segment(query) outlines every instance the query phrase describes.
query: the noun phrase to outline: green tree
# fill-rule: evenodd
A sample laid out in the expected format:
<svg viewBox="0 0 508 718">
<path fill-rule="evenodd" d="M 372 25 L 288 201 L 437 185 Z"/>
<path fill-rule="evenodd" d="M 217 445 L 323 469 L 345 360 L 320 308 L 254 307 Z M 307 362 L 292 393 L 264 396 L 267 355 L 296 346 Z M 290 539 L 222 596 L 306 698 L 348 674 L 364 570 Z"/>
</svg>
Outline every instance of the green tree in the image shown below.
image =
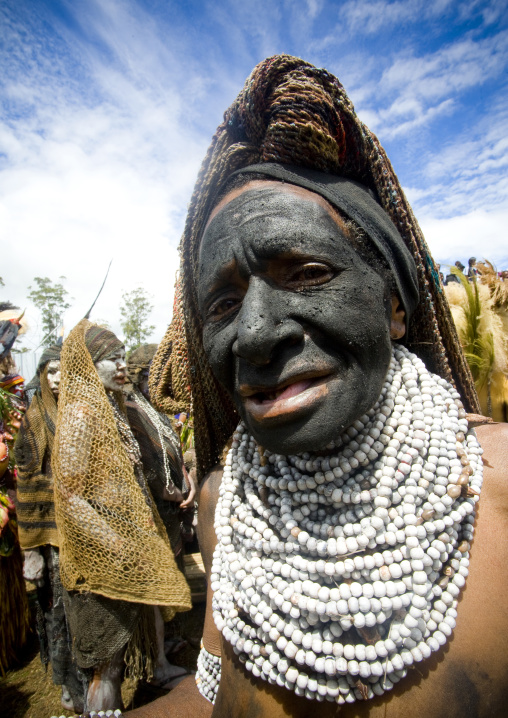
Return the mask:
<svg viewBox="0 0 508 718">
<path fill-rule="evenodd" d="M 111 331 L 112 329 L 111 325 L 110 324 L 107 320 L 100 318 L 93 318 L 93 323 L 103 328 Z"/>
<path fill-rule="evenodd" d="M 146 342 L 155 329 L 155 325 L 148 325 L 147 322 L 150 314 L 153 309 L 148 293 L 143 288 L 139 287 L 129 292 L 122 293 L 123 305 L 120 309 L 122 318 L 120 322 L 124 334 L 126 347 L 129 352 L 137 348 L 141 345 Z"/>
<path fill-rule="evenodd" d="M 44 337 L 42 345 L 48 346 L 55 342 L 55 331 L 62 323 L 64 313 L 71 306 L 67 301 L 68 293 L 61 282 L 57 283 L 53 283 L 48 277 L 34 277 L 34 286 L 29 286 L 28 299 L 41 311 L 42 321 L 42 325 Z M 67 278 L 60 275 L 59 280 L 64 280 Z"/>
<path fill-rule="evenodd" d="M 457 277 L 464 288 L 466 293 L 466 302 L 463 309 L 466 320 L 466 324 L 461 337 L 464 353 L 470 369 L 478 392 L 487 384 L 487 414 L 492 417 L 491 383 L 495 359 L 494 338 L 491 332 L 482 330 L 481 321 L 484 310 L 480 296 L 476 275 L 470 284 L 468 279 L 457 267 L 450 267 L 451 273 Z"/>
</svg>

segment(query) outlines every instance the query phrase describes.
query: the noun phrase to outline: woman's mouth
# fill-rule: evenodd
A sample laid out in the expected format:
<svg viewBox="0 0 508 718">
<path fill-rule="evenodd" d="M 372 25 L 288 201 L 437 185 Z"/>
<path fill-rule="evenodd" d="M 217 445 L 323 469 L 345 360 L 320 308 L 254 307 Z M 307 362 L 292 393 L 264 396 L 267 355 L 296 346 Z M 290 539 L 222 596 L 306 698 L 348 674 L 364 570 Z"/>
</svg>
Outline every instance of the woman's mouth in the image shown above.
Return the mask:
<svg viewBox="0 0 508 718">
<path fill-rule="evenodd" d="M 263 390 L 257 392 L 244 390 L 243 403 L 246 410 L 255 420 L 260 421 L 307 409 L 328 393 L 328 383 L 330 375 L 298 380 L 282 387 Z M 244 396 L 247 391 L 248 395 Z"/>
</svg>

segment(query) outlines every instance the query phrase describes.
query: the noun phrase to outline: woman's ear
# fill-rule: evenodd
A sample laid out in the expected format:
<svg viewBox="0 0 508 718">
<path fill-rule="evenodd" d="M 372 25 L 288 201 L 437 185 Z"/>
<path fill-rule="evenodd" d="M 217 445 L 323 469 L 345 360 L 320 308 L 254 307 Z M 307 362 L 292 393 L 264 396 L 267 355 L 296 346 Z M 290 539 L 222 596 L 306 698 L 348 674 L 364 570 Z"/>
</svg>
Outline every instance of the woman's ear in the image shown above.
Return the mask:
<svg viewBox="0 0 508 718">
<path fill-rule="evenodd" d="M 397 295 L 392 295 L 391 303 L 392 309 L 391 314 L 390 337 L 393 340 L 401 339 L 406 333 L 405 312 Z"/>
</svg>

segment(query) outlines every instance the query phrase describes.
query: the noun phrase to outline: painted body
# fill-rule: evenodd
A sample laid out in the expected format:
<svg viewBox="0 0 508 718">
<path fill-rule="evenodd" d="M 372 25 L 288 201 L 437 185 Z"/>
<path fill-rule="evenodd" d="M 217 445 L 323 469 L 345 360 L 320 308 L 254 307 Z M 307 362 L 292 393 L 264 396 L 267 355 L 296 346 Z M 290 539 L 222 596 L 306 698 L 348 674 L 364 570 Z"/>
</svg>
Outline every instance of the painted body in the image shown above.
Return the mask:
<svg viewBox="0 0 508 718">
<path fill-rule="evenodd" d="M 326 448 L 342 430 L 375 404 L 388 366 L 391 340 L 403 335 L 403 317 L 396 297 L 391 297 L 381 276 L 354 252 L 343 228 L 321 201 L 289 189 L 259 187 L 243 189 L 223 201 L 205 230 L 200 253 L 199 295 L 205 349 L 215 375 L 232 396 L 238 410 L 257 442 L 281 454 Z M 406 718 L 413 715 L 437 718 L 500 718 L 505 715 L 508 698 L 507 612 L 508 570 L 502 548 L 508 535 L 508 428 L 503 425 L 479 427 L 478 436 L 484 449 L 485 473 L 468 580 L 460 599 L 456 629 L 445 647 L 417 665 L 392 691 L 368 701 L 341 706 L 309 700 L 255 678 L 248 673 L 214 626 L 209 599 L 203 644 L 210 650 L 222 641 L 222 676 L 215 707 L 199 696 L 192 680 L 187 681 L 173 694 L 131 714 L 133 718 L 197 715 L 218 718 L 301 718 L 343 716 L 347 718 Z M 222 473 L 219 466 L 203 482 L 200 498 L 200 543 L 208 576 L 216 539 L 213 522 Z"/>
</svg>

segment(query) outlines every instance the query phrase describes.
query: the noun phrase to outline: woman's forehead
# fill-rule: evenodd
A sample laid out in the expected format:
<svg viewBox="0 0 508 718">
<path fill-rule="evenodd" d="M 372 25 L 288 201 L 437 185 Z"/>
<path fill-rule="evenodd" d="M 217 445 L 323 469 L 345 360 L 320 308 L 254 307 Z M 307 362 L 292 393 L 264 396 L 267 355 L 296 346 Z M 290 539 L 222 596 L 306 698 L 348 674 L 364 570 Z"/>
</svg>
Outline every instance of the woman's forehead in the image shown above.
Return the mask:
<svg viewBox="0 0 508 718">
<path fill-rule="evenodd" d="M 203 234 L 205 234 L 210 224 L 218 214 L 228 206 L 233 201 L 242 195 L 248 192 L 253 192 L 261 190 L 271 190 L 276 193 L 291 195 L 304 201 L 313 203 L 323 208 L 339 225 L 344 232 L 347 231 L 344 220 L 333 206 L 325 199 L 320 195 L 312 191 L 302 187 L 288 183 L 275 180 L 267 180 L 253 179 L 242 186 L 233 189 L 224 196 L 212 211 L 205 226 Z M 253 201 L 256 202 L 256 197 L 253 197 Z"/>
<path fill-rule="evenodd" d="M 316 194 L 305 190 L 293 192 L 292 188 L 288 191 L 282 183 L 255 182 L 235 193 L 210 222 L 201 241 L 198 255 L 200 279 L 207 281 L 211 266 L 245 256 L 267 259 L 276 255 L 291 253 L 300 249 L 307 253 L 314 250 L 320 238 L 327 244 L 333 241 L 337 234 L 346 234 L 322 201 L 315 201 Z"/>
<path fill-rule="evenodd" d="M 120 357 L 125 357 L 125 346 L 121 345 L 123 346 L 118 347 L 104 358 L 104 360 L 109 360 L 114 359 Z"/>
</svg>

